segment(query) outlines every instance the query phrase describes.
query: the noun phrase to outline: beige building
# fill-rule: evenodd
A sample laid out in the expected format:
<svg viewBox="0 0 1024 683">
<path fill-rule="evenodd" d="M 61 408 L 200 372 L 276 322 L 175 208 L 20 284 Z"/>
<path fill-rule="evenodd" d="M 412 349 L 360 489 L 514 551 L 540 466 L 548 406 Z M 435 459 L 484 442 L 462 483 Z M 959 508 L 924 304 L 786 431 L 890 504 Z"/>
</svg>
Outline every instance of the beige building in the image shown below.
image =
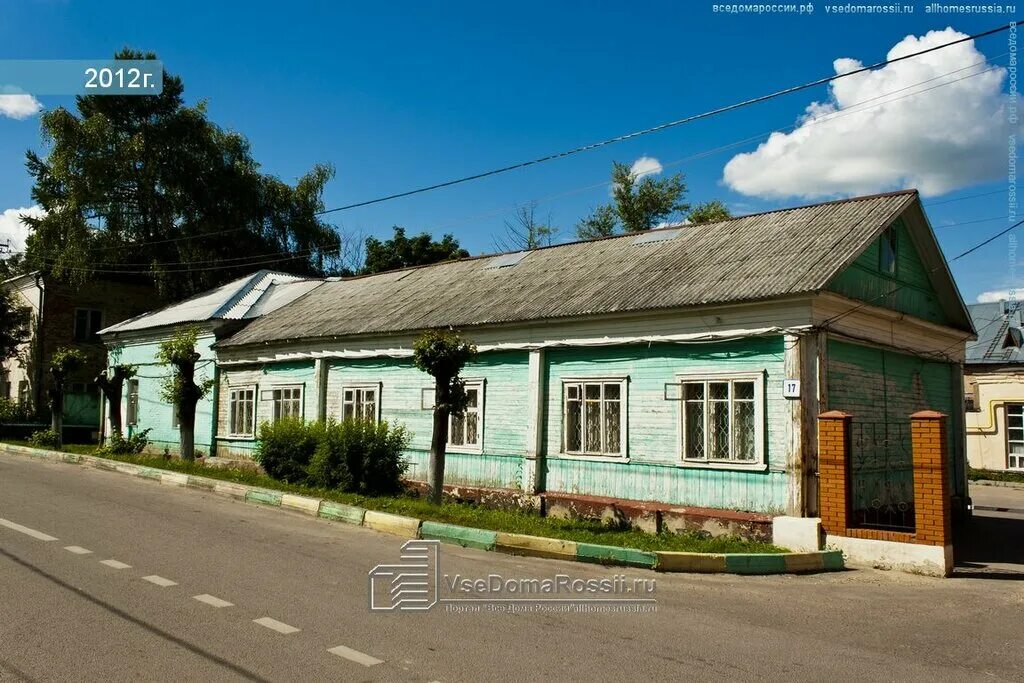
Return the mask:
<svg viewBox="0 0 1024 683">
<path fill-rule="evenodd" d="M 1021 351 L 1021 343 L 1024 338 L 1020 302 L 1000 302 L 968 306 L 978 333 L 978 340 L 968 344 L 964 370 L 965 390 L 967 454 L 969 465 L 974 469 L 1024 471 L 1024 355 Z"/>
</svg>

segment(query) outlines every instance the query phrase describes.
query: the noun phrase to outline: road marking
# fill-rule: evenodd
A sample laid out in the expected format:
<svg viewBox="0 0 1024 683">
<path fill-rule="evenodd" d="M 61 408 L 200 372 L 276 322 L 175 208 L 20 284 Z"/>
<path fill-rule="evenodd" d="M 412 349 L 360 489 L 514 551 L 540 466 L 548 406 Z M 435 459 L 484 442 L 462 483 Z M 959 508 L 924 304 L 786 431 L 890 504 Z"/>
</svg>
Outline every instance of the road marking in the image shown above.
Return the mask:
<svg viewBox="0 0 1024 683">
<path fill-rule="evenodd" d="M 49 535 L 21 525 L 2 518 L 0 518 L 0 526 L 2 526 L 40 540 L 45 541 L 53 541 L 58 540 L 57 538 Z"/>
<path fill-rule="evenodd" d="M 265 627 L 283 634 L 289 634 L 297 632 L 301 630 L 292 626 L 268 617 L 261 617 L 263 618 L 254 619 L 253 621 L 258 624 Z"/>
<path fill-rule="evenodd" d="M 117 570 L 125 569 L 130 568 L 132 566 L 114 559 L 108 559 L 101 561 L 99 563 Z"/>
<path fill-rule="evenodd" d="M 162 587 L 166 587 L 178 585 L 175 581 L 156 575 L 149 575 L 151 576 L 142 577 L 144 580 L 154 584 Z"/>
<path fill-rule="evenodd" d="M 193 596 L 193 599 L 212 606 L 220 608 L 233 606 L 233 603 L 231 603 L 211 595 L 207 594 Z"/>
<path fill-rule="evenodd" d="M 335 647 L 328 649 L 328 652 L 362 665 L 368 667 L 383 663 L 383 660 L 378 659 L 369 655 L 341 645 Z"/>
<path fill-rule="evenodd" d="M 81 555 L 87 554 L 91 554 L 92 551 L 82 547 L 73 545 L 71 546 L 66 546 L 64 549 L 74 554 Z"/>
</svg>

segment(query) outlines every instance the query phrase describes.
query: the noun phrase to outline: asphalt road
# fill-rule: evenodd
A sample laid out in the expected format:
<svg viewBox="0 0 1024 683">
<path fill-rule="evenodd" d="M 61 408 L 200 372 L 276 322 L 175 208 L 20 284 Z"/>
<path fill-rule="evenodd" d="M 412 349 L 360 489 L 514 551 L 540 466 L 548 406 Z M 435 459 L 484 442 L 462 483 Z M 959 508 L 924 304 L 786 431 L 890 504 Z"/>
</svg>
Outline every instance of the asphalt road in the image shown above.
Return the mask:
<svg viewBox="0 0 1024 683">
<path fill-rule="evenodd" d="M 454 613 L 438 608 L 420 613 L 370 612 L 367 573 L 376 564 L 397 562 L 402 540 L 376 532 L 241 503 L 192 490 L 177 489 L 109 472 L 0 455 L 0 680 L 395 680 L 430 681 L 537 680 L 1024 680 L 1024 582 L 978 578 L 939 580 L 886 572 L 862 571 L 813 576 L 749 577 L 666 575 L 442 547 L 441 570 L 449 576 L 545 578 L 561 573 L 577 578 L 609 578 L 618 574 L 657 579 L 655 613 Z"/>
</svg>

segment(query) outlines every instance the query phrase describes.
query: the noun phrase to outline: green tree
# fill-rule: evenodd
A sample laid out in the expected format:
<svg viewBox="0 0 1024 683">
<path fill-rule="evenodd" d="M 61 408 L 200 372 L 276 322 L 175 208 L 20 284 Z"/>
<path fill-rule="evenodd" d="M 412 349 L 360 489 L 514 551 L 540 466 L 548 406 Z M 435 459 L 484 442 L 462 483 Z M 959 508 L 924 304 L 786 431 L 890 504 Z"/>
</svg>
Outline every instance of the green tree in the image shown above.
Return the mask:
<svg viewBox="0 0 1024 683">
<path fill-rule="evenodd" d="M 162 399 L 174 405 L 179 424 L 179 440 L 180 454 L 183 459 L 190 461 L 194 459 L 195 414 L 196 404 L 209 392 L 213 385 L 212 378 L 197 383 L 195 376 L 196 366 L 201 357 L 195 348 L 199 332 L 195 327 L 178 328 L 171 338 L 161 342 L 157 356 L 158 362 L 171 366 L 171 374 L 165 378 L 162 389 Z"/>
<path fill-rule="evenodd" d="M 321 194 L 334 169 L 327 165 L 316 165 L 293 185 L 261 172 L 245 136 L 221 128 L 208 120 L 206 102 L 186 107 L 182 79 L 165 71 L 162 94 L 150 96 L 79 96 L 73 112 L 60 106 L 43 114 L 41 123 L 46 156 L 29 150 L 26 165 L 34 181 L 32 197 L 47 213 L 24 219 L 31 229 L 26 250 L 27 265 L 72 283 L 82 282 L 101 270 L 155 282 L 164 298 L 180 298 L 215 286 L 265 265 L 304 275 L 319 275 L 331 270 L 342 240 L 334 228 L 316 215 L 323 209 Z M 124 50 L 115 56 L 122 59 L 157 59 L 155 54 Z"/>
<path fill-rule="evenodd" d="M 111 428 L 111 432 L 119 437 L 122 435 L 121 406 L 124 383 L 136 375 L 136 367 L 132 365 L 118 364 L 102 372 L 95 381 L 102 391 L 108 402 L 108 409 Z"/>
<path fill-rule="evenodd" d="M 49 372 L 52 384 L 48 390 L 49 404 L 51 415 L 51 428 L 55 435 L 55 447 L 58 451 L 62 446 L 63 415 L 64 407 L 65 385 L 68 377 L 84 366 L 87 360 L 85 355 L 81 350 L 68 347 L 60 347 L 52 354 L 49 364 Z"/>
<path fill-rule="evenodd" d="M 413 346 L 415 366 L 433 377 L 435 382 L 432 434 L 428 468 L 428 500 L 436 504 L 441 502 L 443 490 L 446 446 L 448 441 L 449 415 L 465 411 L 468 399 L 460 374 L 466 363 L 476 355 L 476 347 L 453 331 L 425 331 L 416 339 Z"/>
<path fill-rule="evenodd" d="M 620 227 L 624 232 L 637 232 L 651 229 L 674 214 L 687 212 L 690 207 L 683 201 L 687 190 L 681 173 L 664 178 L 658 178 L 651 174 L 638 177 L 628 165 L 614 161 L 611 177 L 613 203 L 596 208 L 592 215 L 579 222 L 577 226 L 577 235 L 585 239 L 615 234 Z"/>
<path fill-rule="evenodd" d="M 404 228 L 394 225 L 392 239 L 382 241 L 372 237 L 367 238 L 365 245 L 366 254 L 364 264 L 360 271 L 363 274 L 377 273 L 407 267 L 425 265 L 468 257 L 470 253 L 461 247 L 458 242 L 451 234 L 445 234 L 440 241 L 435 241 L 429 233 L 425 232 L 409 238 Z"/>
<path fill-rule="evenodd" d="M 20 303 L 16 292 L 4 286 L 0 286 L 0 363 L 17 356 L 20 347 L 28 342 L 31 336 L 32 313 L 31 308 Z"/>
<path fill-rule="evenodd" d="M 732 217 L 731 213 L 724 203 L 718 200 L 710 200 L 710 201 L 699 204 L 691 209 L 687 216 L 688 221 L 693 224 L 707 223 L 725 220 Z"/>
</svg>

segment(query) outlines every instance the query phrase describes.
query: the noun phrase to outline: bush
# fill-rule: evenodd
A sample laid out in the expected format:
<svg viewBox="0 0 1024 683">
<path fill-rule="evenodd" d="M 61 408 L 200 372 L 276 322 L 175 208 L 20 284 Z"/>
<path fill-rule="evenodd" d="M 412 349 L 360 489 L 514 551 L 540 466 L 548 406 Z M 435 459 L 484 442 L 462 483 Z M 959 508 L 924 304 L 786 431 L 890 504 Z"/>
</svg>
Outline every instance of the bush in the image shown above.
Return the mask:
<svg viewBox="0 0 1024 683">
<path fill-rule="evenodd" d="M 409 435 L 405 427 L 359 420 L 347 420 L 343 422 L 306 423 L 298 419 L 284 419 L 272 424 L 261 424 L 259 440 L 254 458 L 269 476 L 286 482 L 371 495 L 391 494 L 401 490 L 401 477 L 407 466 L 403 459 L 403 452 L 408 445 Z"/>
<path fill-rule="evenodd" d="M 28 440 L 30 445 L 37 448 L 54 449 L 59 447 L 60 440 L 58 434 L 51 428 L 39 430 L 32 433 Z"/>
<path fill-rule="evenodd" d="M 118 433 L 111 434 L 104 445 L 97 449 L 97 455 L 105 456 L 118 455 L 135 455 L 141 453 L 148 444 L 148 433 L 152 430 L 146 429 L 126 437 Z"/>
<path fill-rule="evenodd" d="M 28 408 L 9 398 L 0 398 L 0 424 L 21 423 L 32 421 L 33 416 Z"/>
<path fill-rule="evenodd" d="M 306 423 L 297 418 L 286 418 L 273 423 L 264 422 L 260 427 L 259 440 L 254 457 L 268 475 L 276 479 L 290 483 L 303 484 L 307 483 L 308 475 L 307 469 L 319 443 L 322 439 L 324 429 L 321 423 Z"/>
<path fill-rule="evenodd" d="M 326 427 L 309 467 L 310 484 L 368 495 L 385 495 L 401 491 L 401 477 L 407 466 L 403 459 L 403 453 L 408 444 L 409 434 L 403 426 L 392 426 L 385 422 L 374 422 L 362 420 L 347 420 L 340 423 L 331 422 Z"/>
</svg>

